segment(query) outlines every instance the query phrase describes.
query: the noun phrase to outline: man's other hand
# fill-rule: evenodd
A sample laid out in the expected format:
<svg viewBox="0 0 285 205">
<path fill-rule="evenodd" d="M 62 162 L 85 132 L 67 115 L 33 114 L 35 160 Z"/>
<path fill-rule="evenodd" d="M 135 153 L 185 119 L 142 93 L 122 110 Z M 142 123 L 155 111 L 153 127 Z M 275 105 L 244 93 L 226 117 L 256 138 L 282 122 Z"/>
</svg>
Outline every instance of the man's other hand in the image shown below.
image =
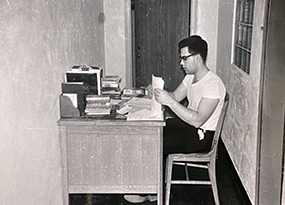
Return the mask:
<svg viewBox="0 0 285 205">
<path fill-rule="evenodd" d="M 155 99 L 156 101 L 163 105 L 169 106 L 173 101 L 174 100 L 169 94 L 167 91 L 156 88 L 155 90 L 154 88 L 154 93 Z"/>
</svg>

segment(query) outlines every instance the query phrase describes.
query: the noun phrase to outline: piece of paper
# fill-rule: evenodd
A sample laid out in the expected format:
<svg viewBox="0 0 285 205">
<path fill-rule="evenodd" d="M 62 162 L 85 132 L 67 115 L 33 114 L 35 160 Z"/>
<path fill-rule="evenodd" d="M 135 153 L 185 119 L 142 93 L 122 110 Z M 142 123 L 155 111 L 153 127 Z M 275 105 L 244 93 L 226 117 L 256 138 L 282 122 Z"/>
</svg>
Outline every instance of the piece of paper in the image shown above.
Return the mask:
<svg viewBox="0 0 285 205">
<path fill-rule="evenodd" d="M 154 90 L 156 88 L 163 89 L 164 85 L 164 81 L 161 77 L 157 77 L 153 75 L 152 76 L 152 86 Z"/>
<path fill-rule="evenodd" d="M 118 113 L 123 115 L 127 113 L 132 109 L 129 105 L 126 105 L 121 108 L 117 110 L 117 114 Z"/>
<path fill-rule="evenodd" d="M 163 113 L 161 104 L 157 102 L 153 95 L 152 99 L 140 98 L 134 98 L 133 103 L 134 104 L 136 104 L 136 109 L 131 109 L 127 117 L 127 121 L 152 120 L 163 120 Z M 153 89 L 160 88 L 158 89 L 163 89 L 164 85 L 164 80 L 160 77 L 156 77 L 152 74 L 152 87 Z M 146 107 L 147 104 L 150 107 Z"/>
<path fill-rule="evenodd" d="M 152 110 L 156 116 L 161 116 L 162 114 L 162 108 L 161 104 L 156 101 L 154 95 L 152 97 Z M 153 74 L 152 76 L 152 86 L 153 90 L 157 88 L 162 90 L 164 86 L 164 80 L 160 77 L 155 77 Z"/>
<path fill-rule="evenodd" d="M 133 121 L 152 120 L 156 121 L 161 120 L 162 122 L 163 118 L 163 114 L 161 111 L 158 116 L 158 114 L 153 112 L 152 110 L 148 109 L 141 109 L 141 110 L 134 112 L 129 112 L 128 116 L 127 117 L 127 121 Z"/>
<path fill-rule="evenodd" d="M 152 107 L 152 99 L 148 98 L 132 97 L 129 101 L 124 104 L 126 104 L 132 107 L 136 107 L 147 108 L 151 109 Z"/>
</svg>

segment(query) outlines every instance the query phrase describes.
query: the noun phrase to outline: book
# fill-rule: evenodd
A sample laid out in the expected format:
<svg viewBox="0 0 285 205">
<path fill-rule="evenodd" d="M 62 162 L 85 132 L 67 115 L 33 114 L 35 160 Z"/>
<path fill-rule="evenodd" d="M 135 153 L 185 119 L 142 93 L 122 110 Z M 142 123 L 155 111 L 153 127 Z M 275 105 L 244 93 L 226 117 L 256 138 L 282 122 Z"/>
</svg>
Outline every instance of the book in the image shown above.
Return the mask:
<svg viewBox="0 0 285 205">
<path fill-rule="evenodd" d="M 106 107 L 108 108 L 92 108 L 85 110 L 85 114 L 88 116 L 93 115 L 110 115 L 111 111 L 111 107 Z"/>
<path fill-rule="evenodd" d="M 86 102 L 85 113 L 87 116 L 94 115 L 109 115 L 111 112 L 111 106 L 112 108 L 110 101 L 111 100 L 110 96 L 94 95 L 87 95 L 86 98 Z"/>
<path fill-rule="evenodd" d="M 86 95 L 86 101 L 91 101 L 91 102 L 95 101 L 99 102 L 97 101 L 102 101 L 100 102 L 104 101 L 106 102 L 110 101 L 110 96 L 104 95 Z"/>
<path fill-rule="evenodd" d="M 86 109 L 99 108 L 107 108 L 111 106 L 111 102 L 94 102 L 90 103 L 87 103 L 86 105 Z"/>
<path fill-rule="evenodd" d="M 102 94 L 107 95 L 120 95 L 121 94 L 121 90 L 119 89 L 106 89 L 108 90 L 103 89 L 102 92 Z"/>
<path fill-rule="evenodd" d="M 120 76 L 116 75 L 109 75 L 105 76 L 103 79 L 102 77 L 102 82 L 111 83 L 120 83 L 122 79 Z"/>
<path fill-rule="evenodd" d="M 102 89 L 109 88 L 119 88 L 120 86 L 120 84 L 113 82 L 106 82 L 102 81 Z"/>
</svg>

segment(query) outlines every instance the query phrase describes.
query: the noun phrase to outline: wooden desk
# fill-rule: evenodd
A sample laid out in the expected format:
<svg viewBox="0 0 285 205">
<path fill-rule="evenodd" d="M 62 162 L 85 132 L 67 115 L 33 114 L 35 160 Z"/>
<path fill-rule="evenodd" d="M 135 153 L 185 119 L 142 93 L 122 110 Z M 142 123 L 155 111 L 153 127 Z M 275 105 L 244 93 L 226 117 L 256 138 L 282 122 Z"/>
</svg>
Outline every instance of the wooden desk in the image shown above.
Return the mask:
<svg viewBox="0 0 285 205">
<path fill-rule="evenodd" d="M 163 163 L 162 138 L 164 122 L 146 121 L 131 122 L 124 120 L 119 120 L 77 119 L 60 119 L 59 121 L 62 152 L 63 176 L 64 204 L 68 204 L 69 193 L 103 193 L 128 194 L 132 193 L 137 194 L 158 194 L 158 199 L 157 204 L 163 204 L 162 194 L 163 196 Z"/>
</svg>

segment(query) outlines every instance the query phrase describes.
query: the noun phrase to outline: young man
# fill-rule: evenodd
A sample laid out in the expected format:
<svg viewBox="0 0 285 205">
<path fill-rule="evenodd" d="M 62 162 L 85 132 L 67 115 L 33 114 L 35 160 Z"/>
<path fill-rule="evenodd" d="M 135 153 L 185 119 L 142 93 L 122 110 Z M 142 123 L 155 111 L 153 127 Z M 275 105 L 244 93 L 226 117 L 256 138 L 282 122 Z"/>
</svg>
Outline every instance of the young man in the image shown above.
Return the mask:
<svg viewBox="0 0 285 205">
<path fill-rule="evenodd" d="M 154 94 L 156 101 L 170 108 L 177 117 L 169 120 L 167 120 L 165 129 L 164 130 L 163 141 L 164 159 L 171 153 L 180 153 L 203 152 L 211 151 L 210 150 L 214 133 L 222 108 L 226 92 L 225 87 L 221 79 L 207 68 L 206 62 L 208 47 L 206 41 L 199 36 L 194 35 L 180 41 L 178 45 L 181 59 L 180 63 L 186 75 L 181 83 L 174 92 L 169 92 L 165 90 L 155 89 Z M 137 203 L 149 200 L 155 200 L 155 196 L 144 196 L 130 195 L 124 198 L 130 202 Z M 180 103 L 186 97 L 189 105 L 185 106 Z"/>
<path fill-rule="evenodd" d="M 180 63 L 186 75 L 182 82 L 173 93 L 157 89 L 154 91 L 155 99 L 160 103 L 167 106 L 184 122 L 185 126 L 183 125 L 176 119 L 168 121 L 164 133 L 164 155 L 171 153 L 180 153 L 205 152 L 210 150 L 213 136 L 221 111 L 223 104 L 226 91 L 223 82 L 219 77 L 208 69 L 206 62 L 208 47 L 206 41 L 199 36 L 194 35 L 180 41 L 178 45 L 181 59 Z M 186 97 L 188 101 L 188 106 L 186 107 L 179 103 Z M 186 134 L 182 127 L 186 127 L 187 131 Z M 173 131 L 175 129 L 176 132 L 173 136 Z"/>
</svg>

